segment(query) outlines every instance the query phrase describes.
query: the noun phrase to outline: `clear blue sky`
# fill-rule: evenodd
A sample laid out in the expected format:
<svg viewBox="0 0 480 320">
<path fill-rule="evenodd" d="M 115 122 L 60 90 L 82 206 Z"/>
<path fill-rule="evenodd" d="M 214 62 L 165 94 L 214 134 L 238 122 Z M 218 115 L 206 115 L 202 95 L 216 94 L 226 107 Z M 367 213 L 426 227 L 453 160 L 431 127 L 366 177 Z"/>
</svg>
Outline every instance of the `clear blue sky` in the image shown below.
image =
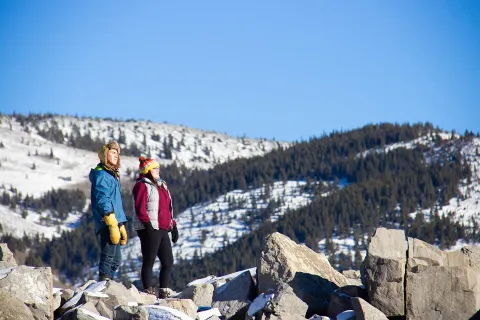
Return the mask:
<svg viewBox="0 0 480 320">
<path fill-rule="evenodd" d="M 304 139 L 337 129 L 351 129 L 368 123 L 429 121 L 445 129 L 480 131 L 480 0 L 445 1 L 417 0 L 398 1 L 254 0 L 230 1 L 34 1 L 2 0 L 0 4 L 0 112 L 5 113 L 52 113 L 89 116 L 150 119 L 233 134 L 288 140 Z"/>
</svg>

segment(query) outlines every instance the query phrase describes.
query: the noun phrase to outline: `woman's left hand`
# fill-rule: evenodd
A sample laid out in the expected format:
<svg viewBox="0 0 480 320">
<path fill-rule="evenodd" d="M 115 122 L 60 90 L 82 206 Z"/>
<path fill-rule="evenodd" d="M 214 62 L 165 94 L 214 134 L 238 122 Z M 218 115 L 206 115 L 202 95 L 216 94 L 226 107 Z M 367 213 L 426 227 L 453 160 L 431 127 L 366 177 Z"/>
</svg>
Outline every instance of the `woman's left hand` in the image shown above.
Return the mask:
<svg viewBox="0 0 480 320">
<path fill-rule="evenodd" d="M 172 236 L 172 242 L 175 243 L 178 241 L 179 235 L 178 230 L 176 225 L 172 228 L 171 232 Z"/>
</svg>

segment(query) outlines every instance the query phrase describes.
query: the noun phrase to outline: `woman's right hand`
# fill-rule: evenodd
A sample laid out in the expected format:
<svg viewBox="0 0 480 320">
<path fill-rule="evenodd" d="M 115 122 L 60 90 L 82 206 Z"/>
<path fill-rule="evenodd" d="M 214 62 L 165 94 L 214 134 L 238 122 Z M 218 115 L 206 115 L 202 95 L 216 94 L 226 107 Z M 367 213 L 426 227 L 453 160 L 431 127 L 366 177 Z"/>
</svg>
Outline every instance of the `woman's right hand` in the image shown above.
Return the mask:
<svg viewBox="0 0 480 320">
<path fill-rule="evenodd" d="M 150 221 L 144 224 L 144 225 L 146 229 L 148 235 L 154 235 L 152 234 L 156 231 L 155 230 L 153 227 L 151 222 Z"/>
</svg>

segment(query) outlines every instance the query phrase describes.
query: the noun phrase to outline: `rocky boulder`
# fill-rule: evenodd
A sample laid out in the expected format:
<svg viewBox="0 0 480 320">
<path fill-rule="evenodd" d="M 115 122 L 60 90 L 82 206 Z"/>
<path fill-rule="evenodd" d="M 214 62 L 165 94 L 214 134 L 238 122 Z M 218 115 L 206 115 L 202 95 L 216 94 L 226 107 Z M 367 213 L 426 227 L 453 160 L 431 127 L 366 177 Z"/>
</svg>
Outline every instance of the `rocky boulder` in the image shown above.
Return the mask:
<svg viewBox="0 0 480 320">
<path fill-rule="evenodd" d="M 7 320 L 30 320 L 35 318 L 29 308 L 23 303 L 23 301 L 7 292 L 0 289 L 0 299 L 1 303 L 0 312 L 0 319 Z"/>
<path fill-rule="evenodd" d="M 255 297 L 255 288 L 253 284 L 253 280 L 251 275 L 249 271 L 245 271 L 233 279 L 214 290 L 212 299 L 215 303 L 215 301 L 228 301 L 232 300 L 247 301 L 252 301 Z"/>
<path fill-rule="evenodd" d="M 192 300 L 188 299 L 181 299 L 174 298 L 170 299 L 161 299 L 159 303 L 160 306 L 165 306 L 180 311 L 194 319 L 197 317 L 197 306 Z"/>
<path fill-rule="evenodd" d="M 407 254 L 407 242 L 405 238 L 405 234 L 403 230 L 388 230 L 384 228 L 377 228 L 368 247 L 368 252 L 365 261 L 365 279 L 370 303 L 375 307 L 384 312 L 386 316 L 405 316 L 404 286 L 406 260 Z"/>
<path fill-rule="evenodd" d="M 330 299 L 330 294 L 337 288 L 349 284 L 346 278 L 332 267 L 324 255 L 317 253 L 305 246 L 297 244 L 287 237 L 277 232 L 266 237 L 264 246 L 257 264 L 258 289 L 260 293 L 266 293 L 269 289 L 273 289 L 284 283 L 289 284 L 297 296 L 309 305 L 308 313 L 326 314 Z"/>
<path fill-rule="evenodd" d="M 213 302 L 212 306 L 218 309 L 222 316 L 227 320 L 231 319 L 234 320 L 242 320 L 246 318 L 247 312 L 251 303 L 250 301 L 230 300 L 225 301 L 219 301 Z"/>
<path fill-rule="evenodd" d="M 287 283 L 282 284 L 274 290 L 271 291 L 272 298 L 266 304 L 263 310 L 266 314 L 272 314 L 278 317 L 289 318 L 293 318 L 294 315 L 296 315 L 304 317 L 306 314 L 308 309 L 308 305 L 299 298 L 297 296 L 292 289 Z"/>
<path fill-rule="evenodd" d="M 13 254 L 9 249 L 6 243 L 0 243 L 0 269 L 8 268 L 17 266 L 17 264 L 14 258 Z"/>
<path fill-rule="evenodd" d="M 214 286 L 209 283 L 204 284 L 198 284 L 189 286 L 178 295 L 175 297 L 185 299 L 190 299 L 198 306 L 212 306 L 212 299 L 214 290 Z"/>
<path fill-rule="evenodd" d="M 363 299 L 358 297 L 352 297 L 351 300 L 351 304 L 353 308 L 355 315 L 356 320 L 388 320 L 387 316 L 379 310 L 374 307 L 367 302 Z"/>
<path fill-rule="evenodd" d="M 337 289 L 332 293 L 328 310 L 328 316 L 332 318 L 336 318 L 338 314 L 345 311 L 354 309 L 351 303 L 351 297 L 358 297 L 362 298 L 367 299 L 367 294 L 366 290 L 362 287 L 351 285 L 347 286 L 341 287 Z"/>
<path fill-rule="evenodd" d="M 480 309 L 480 248 L 467 247 L 451 252 L 444 252 L 429 244 L 417 239 L 408 238 L 408 255 L 406 293 L 406 308 L 407 316 L 412 319 L 467 319 Z"/>
<path fill-rule="evenodd" d="M 361 274 L 360 270 L 345 270 L 341 272 L 347 279 L 350 285 L 362 286 Z"/>
<path fill-rule="evenodd" d="M 29 308 L 35 319 L 52 319 L 54 311 L 53 308 L 53 296 L 52 292 L 53 288 L 53 280 L 51 270 L 50 268 L 36 268 L 24 266 L 13 267 L 15 268 L 4 269 L 0 269 L 0 288 L 6 293 L 7 293 L 21 301 Z"/>
</svg>

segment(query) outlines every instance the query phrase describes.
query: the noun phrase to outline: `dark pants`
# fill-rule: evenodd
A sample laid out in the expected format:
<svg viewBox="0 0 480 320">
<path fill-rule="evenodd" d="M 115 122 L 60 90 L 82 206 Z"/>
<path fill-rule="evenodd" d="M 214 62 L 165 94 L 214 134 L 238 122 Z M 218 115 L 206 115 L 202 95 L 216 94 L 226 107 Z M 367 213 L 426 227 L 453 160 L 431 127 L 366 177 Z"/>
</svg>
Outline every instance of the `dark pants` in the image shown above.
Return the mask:
<svg viewBox="0 0 480 320">
<path fill-rule="evenodd" d="M 99 265 L 99 272 L 100 276 L 104 276 L 113 279 L 115 273 L 120 265 L 121 261 L 121 249 L 120 244 L 112 244 L 108 227 L 104 227 L 98 232 L 101 250 L 100 260 Z"/>
<path fill-rule="evenodd" d="M 173 264 L 173 256 L 171 242 L 167 231 L 163 230 L 148 231 L 146 230 L 138 230 L 137 232 L 141 242 L 141 248 L 143 259 L 142 269 L 141 274 L 143 287 L 145 289 L 153 287 L 154 283 L 152 277 L 152 273 L 153 267 L 156 257 L 160 258 L 161 267 L 159 275 L 159 288 L 168 288 Z"/>
</svg>

